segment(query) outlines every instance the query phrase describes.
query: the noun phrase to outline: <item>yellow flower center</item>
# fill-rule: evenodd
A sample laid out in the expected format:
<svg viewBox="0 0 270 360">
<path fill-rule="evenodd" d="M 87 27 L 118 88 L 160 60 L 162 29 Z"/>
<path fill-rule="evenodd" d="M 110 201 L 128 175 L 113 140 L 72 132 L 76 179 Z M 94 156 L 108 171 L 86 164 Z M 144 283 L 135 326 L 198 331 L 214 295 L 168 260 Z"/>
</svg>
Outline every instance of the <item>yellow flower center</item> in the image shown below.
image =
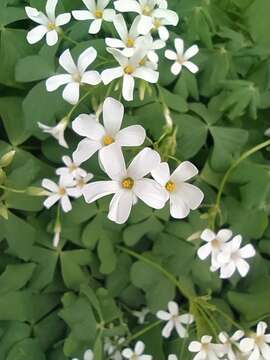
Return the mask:
<svg viewBox="0 0 270 360">
<path fill-rule="evenodd" d="M 147 59 L 145 56 L 144 58 L 140 60 L 139 64 L 140 66 L 144 66 L 146 63 Z"/>
<path fill-rule="evenodd" d="M 144 6 L 142 13 L 143 11 L 143 15 L 147 16 L 151 15 L 152 10 L 150 6 L 146 5 L 147 6 Z"/>
<path fill-rule="evenodd" d="M 186 60 L 185 61 L 184 57 L 178 56 L 177 60 L 176 61 L 180 64 L 182 65 Z"/>
<path fill-rule="evenodd" d="M 114 141 L 114 139 L 109 135 L 105 135 L 103 138 L 103 144 L 106 146 L 111 145 Z"/>
<path fill-rule="evenodd" d="M 131 190 L 133 188 L 134 184 L 134 180 L 131 178 L 127 178 L 123 180 L 122 183 L 122 187 L 125 189 Z"/>
<path fill-rule="evenodd" d="M 64 196 L 66 193 L 66 189 L 63 187 L 59 187 L 58 192 L 58 193 L 60 196 Z"/>
<path fill-rule="evenodd" d="M 157 19 L 154 20 L 154 24 L 153 24 L 155 29 L 158 29 L 161 25 L 161 20 Z"/>
<path fill-rule="evenodd" d="M 81 75 L 78 73 L 75 74 L 74 73 L 72 77 L 74 81 L 75 82 L 76 82 L 80 83 L 81 81 Z"/>
<path fill-rule="evenodd" d="M 126 46 L 129 48 L 132 48 L 134 45 L 134 40 L 132 38 L 128 38 L 126 42 Z"/>
<path fill-rule="evenodd" d="M 71 173 L 77 169 L 77 166 L 75 164 L 71 164 L 68 168 L 69 168 L 69 172 Z"/>
<path fill-rule="evenodd" d="M 218 249 L 220 247 L 220 243 L 218 239 L 215 239 L 211 241 L 211 244 L 213 248 Z"/>
<path fill-rule="evenodd" d="M 84 180 L 82 179 L 78 179 L 80 180 L 77 180 L 76 184 L 79 188 L 83 188 L 85 184 Z"/>
<path fill-rule="evenodd" d="M 98 19 L 102 18 L 103 14 L 103 12 L 102 11 L 97 9 L 95 12 L 95 17 Z"/>
<path fill-rule="evenodd" d="M 170 192 L 173 192 L 175 190 L 176 186 L 174 182 L 172 181 L 168 181 L 166 185 L 165 186 L 166 190 Z"/>
<path fill-rule="evenodd" d="M 49 22 L 47 26 L 48 30 L 54 30 L 56 28 L 55 23 L 51 22 Z"/>
<path fill-rule="evenodd" d="M 129 74 L 128 75 L 132 74 L 135 70 L 131 65 L 127 65 L 124 69 L 125 74 Z"/>
</svg>

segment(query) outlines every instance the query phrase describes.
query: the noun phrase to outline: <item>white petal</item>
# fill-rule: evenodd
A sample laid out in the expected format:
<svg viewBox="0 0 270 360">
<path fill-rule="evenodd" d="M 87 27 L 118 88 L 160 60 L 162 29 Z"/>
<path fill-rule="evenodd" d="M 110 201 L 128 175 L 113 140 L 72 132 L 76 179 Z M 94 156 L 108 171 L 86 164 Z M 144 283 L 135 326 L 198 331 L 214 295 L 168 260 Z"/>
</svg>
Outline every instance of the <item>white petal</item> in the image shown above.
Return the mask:
<svg viewBox="0 0 270 360">
<path fill-rule="evenodd" d="M 115 222 L 118 224 L 124 224 L 127 220 L 129 217 L 133 203 L 133 195 L 132 191 L 130 191 L 122 189 L 114 195 L 113 199 L 111 200 L 108 217 L 110 220 Z"/>
<path fill-rule="evenodd" d="M 26 6 L 25 9 L 27 16 L 33 21 L 39 24 L 43 25 L 47 25 L 49 21 L 49 20 L 43 13 L 38 11 L 36 8 L 31 8 L 33 7 Z"/>
<path fill-rule="evenodd" d="M 145 35 L 149 34 L 149 33 L 153 27 L 152 17 L 148 16 L 142 15 L 138 24 L 138 30 L 140 34 Z"/>
<path fill-rule="evenodd" d="M 124 18 L 122 14 L 117 14 L 119 15 L 116 15 L 113 22 L 117 32 L 122 40 L 125 41 L 128 36 L 128 31 L 126 23 Z"/>
<path fill-rule="evenodd" d="M 260 321 L 257 326 L 257 336 L 261 336 L 265 334 L 267 327 L 267 323 L 263 321 Z"/>
<path fill-rule="evenodd" d="M 165 26 L 161 26 L 158 28 L 158 32 L 160 39 L 166 42 L 169 38 L 170 35 L 168 30 Z"/>
<path fill-rule="evenodd" d="M 234 273 L 236 269 L 236 267 L 234 263 L 235 262 L 229 262 L 229 263 L 222 266 L 221 269 L 220 278 L 222 279 L 226 279 L 231 277 Z"/>
<path fill-rule="evenodd" d="M 176 38 L 174 41 L 175 48 L 177 52 L 178 55 L 183 56 L 184 52 L 184 41 L 180 38 Z"/>
<path fill-rule="evenodd" d="M 186 338 L 188 336 L 188 332 L 187 331 L 181 323 L 176 323 L 176 330 L 180 338 Z"/>
<path fill-rule="evenodd" d="M 258 346 L 256 345 L 253 351 L 249 356 L 248 360 L 261 360 L 260 352 Z"/>
<path fill-rule="evenodd" d="M 114 5 L 116 10 L 120 12 L 132 12 L 141 13 L 141 8 L 138 2 L 134 0 L 121 0 L 117 1 L 114 1 Z"/>
<path fill-rule="evenodd" d="M 134 89 L 135 83 L 134 78 L 130 75 L 124 75 L 123 80 L 123 85 L 122 92 L 123 98 L 127 101 L 132 101 L 134 96 Z"/>
<path fill-rule="evenodd" d="M 42 183 L 42 187 L 44 187 L 46 189 L 51 191 L 52 192 L 58 192 L 58 185 L 56 183 L 49 179 L 43 179 Z"/>
<path fill-rule="evenodd" d="M 94 359 L 94 355 L 93 353 L 90 349 L 88 350 L 84 353 L 84 359 L 82 360 L 92 360 Z"/>
<path fill-rule="evenodd" d="M 190 211 L 190 210 L 187 204 L 183 201 L 182 197 L 177 194 L 178 193 L 172 193 L 170 197 L 170 213 L 173 218 L 180 219 L 186 218 L 189 215 Z"/>
<path fill-rule="evenodd" d="M 149 148 L 145 148 L 139 152 L 133 160 L 130 165 L 128 169 L 128 175 L 134 179 L 140 179 L 147 175 L 148 174 L 159 165 L 160 161 L 160 157 L 158 153 L 155 151 Z"/>
<path fill-rule="evenodd" d="M 170 50 L 166 50 L 165 52 L 165 56 L 167 59 L 175 61 L 177 59 L 177 55 L 174 51 Z"/>
<path fill-rule="evenodd" d="M 241 257 L 246 258 L 250 258 L 255 256 L 256 254 L 256 252 L 254 248 L 251 244 L 247 244 L 249 245 L 246 245 L 242 248 L 241 248 L 239 252 L 240 252 Z"/>
<path fill-rule="evenodd" d="M 148 82 L 153 83 L 157 83 L 157 82 L 159 78 L 159 74 L 158 72 L 146 67 L 140 67 L 136 69 L 133 74 L 134 77 L 139 78 Z"/>
<path fill-rule="evenodd" d="M 122 122 L 124 115 L 124 106 L 118 101 L 111 97 L 109 97 L 105 99 L 103 106 L 103 120 L 104 126 L 106 130 L 106 133 L 110 134 L 113 138 L 118 133 L 121 127 Z"/>
<path fill-rule="evenodd" d="M 270 349 L 269 345 L 268 345 L 265 343 L 261 343 L 260 348 L 262 354 L 265 360 L 266 359 L 270 359 Z"/>
<path fill-rule="evenodd" d="M 145 129 L 142 126 L 138 125 L 134 125 L 123 129 L 119 131 L 115 138 L 116 141 L 119 146 L 139 146 L 143 144 L 145 139 L 146 135 Z"/>
<path fill-rule="evenodd" d="M 152 176 L 160 185 L 165 186 L 170 179 L 170 171 L 168 163 L 162 162 L 156 168 L 152 170 L 151 174 Z"/>
<path fill-rule="evenodd" d="M 172 74 L 176 76 L 179 75 L 182 70 L 182 66 L 179 62 L 175 62 L 171 67 L 171 70 Z"/>
<path fill-rule="evenodd" d="M 123 54 L 121 50 L 111 48 L 107 48 L 107 50 L 110 54 L 114 55 L 113 56 L 116 60 L 122 67 L 123 68 L 128 65 L 129 62 L 127 58 Z"/>
<path fill-rule="evenodd" d="M 67 84 L 63 91 L 63 98 L 68 102 L 73 105 L 77 104 L 79 100 L 80 94 L 80 84 L 76 82 L 72 82 L 68 84 Z"/>
<path fill-rule="evenodd" d="M 102 23 L 102 19 L 96 19 L 94 20 L 93 20 L 91 24 L 88 32 L 91 34 L 96 34 L 100 31 Z"/>
<path fill-rule="evenodd" d="M 174 316 L 175 316 L 179 314 L 179 308 L 177 303 L 173 301 L 170 301 L 168 304 L 168 308 L 170 313 Z"/>
<path fill-rule="evenodd" d="M 178 14 L 174 11 L 166 9 L 156 9 L 153 14 L 155 17 L 159 18 L 164 19 L 167 25 L 170 25 L 175 26 L 178 24 L 179 20 Z"/>
<path fill-rule="evenodd" d="M 48 16 L 51 20 L 54 19 L 55 19 L 55 11 L 57 4 L 58 0 L 47 0 L 46 7 L 46 12 Z"/>
<path fill-rule="evenodd" d="M 231 340 L 235 341 L 239 341 L 245 334 L 244 331 L 240 330 L 238 330 L 231 336 Z"/>
<path fill-rule="evenodd" d="M 241 276 L 241 277 L 245 277 L 249 271 L 250 267 L 248 263 L 244 260 L 243 259 L 239 259 L 238 261 L 237 259 L 236 265 L 237 269 Z"/>
<path fill-rule="evenodd" d="M 191 314 L 187 313 L 187 314 L 180 315 L 179 318 L 180 322 L 184 324 L 192 324 L 194 321 L 194 316 Z"/>
<path fill-rule="evenodd" d="M 191 184 L 187 183 L 182 183 L 179 188 L 180 189 L 176 188 L 176 192 L 178 196 L 180 196 L 183 200 L 189 207 L 190 209 L 194 210 L 198 208 L 202 202 L 204 197 L 204 195 L 202 191 L 197 187 Z"/>
<path fill-rule="evenodd" d="M 48 31 L 47 27 L 43 25 L 39 25 L 28 32 L 27 36 L 27 40 L 29 44 L 34 44 L 40 41 L 45 35 Z"/>
<path fill-rule="evenodd" d="M 185 66 L 188 70 L 194 74 L 198 72 L 199 70 L 198 66 L 195 64 L 189 61 L 185 61 L 183 64 L 183 66 Z"/>
<path fill-rule="evenodd" d="M 200 342 L 196 341 L 192 341 L 189 345 L 188 350 L 191 352 L 199 352 L 201 350 L 202 346 Z"/>
<path fill-rule="evenodd" d="M 89 138 L 89 139 L 101 142 L 103 137 L 104 137 L 105 133 L 104 127 L 98 122 L 96 117 L 94 115 L 80 114 L 72 123 L 72 128 L 78 135 Z"/>
<path fill-rule="evenodd" d="M 78 20 L 84 21 L 85 20 L 94 20 L 95 18 L 93 14 L 89 11 L 85 10 L 74 10 L 76 11 L 72 11 L 72 14 L 75 19 Z"/>
<path fill-rule="evenodd" d="M 209 242 L 215 239 L 217 236 L 213 231 L 209 229 L 205 229 L 202 233 L 200 237 L 203 240 Z"/>
<path fill-rule="evenodd" d="M 140 180 L 136 181 L 133 190 L 137 197 L 140 199 L 149 206 L 155 209 L 159 209 L 163 208 L 168 198 L 167 193 L 157 182 L 151 179 L 145 179 L 147 178 Z"/>
<path fill-rule="evenodd" d="M 220 241 L 224 243 L 225 243 L 231 238 L 233 234 L 231 230 L 227 229 L 222 229 L 220 230 L 219 230 L 216 236 L 218 239 Z"/>
<path fill-rule="evenodd" d="M 131 349 L 127 348 L 126 350 L 125 348 L 122 352 L 122 355 L 127 359 L 131 359 L 134 354 L 134 353 Z"/>
<path fill-rule="evenodd" d="M 68 73 L 73 74 L 77 72 L 77 68 L 72 57 L 69 49 L 66 49 L 61 55 L 59 59 L 59 62 L 60 64 Z"/>
<path fill-rule="evenodd" d="M 208 244 L 205 244 L 198 249 L 197 253 L 198 257 L 202 260 L 204 260 L 211 254 L 212 248 L 210 243 L 206 243 Z"/>
<path fill-rule="evenodd" d="M 240 349 L 241 351 L 246 353 L 251 351 L 252 350 L 253 350 L 255 342 L 255 339 L 253 338 L 246 338 L 242 340 L 241 339 L 240 345 Z"/>
<path fill-rule="evenodd" d="M 108 46 L 112 48 L 124 48 L 125 46 L 124 42 L 122 40 L 113 38 L 106 38 L 105 41 L 107 46 Z"/>
<path fill-rule="evenodd" d="M 113 81 L 114 80 L 123 76 L 123 71 L 122 67 L 115 67 L 117 68 L 112 68 L 104 70 L 101 74 L 101 78 L 104 84 L 107 85 Z"/>
<path fill-rule="evenodd" d="M 142 341 L 138 341 L 135 345 L 135 354 L 138 355 L 139 355 L 143 354 L 145 347 L 144 343 Z"/>
<path fill-rule="evenodd" d="M 158 311 L 156 315 L 160 320 L 162 320 L 167 321 L 171 319 L 171 314 L 165 311 Z"/>
<path fill-rule="evenodd" d="M 61 197 L 60 201 L 62 209 L 63 209 L 63 211 L 67 213 L 68 212 L 72 210 L 72 206 L 69 198 L 66 194 L 65 196 Z"/>
<path fill-rule="evenodd" d="M 112 180 L 116 180 L 121 181 L 127 176 L 125 162 L 121 149 L 118 145 L 114 144 L 111 145 L 104 148 L 100 150 L 100 160 L 102 164 L 103 167 L 108 175 Z"/>
<path fill-rule="evenodd" d="M 168 356 L 168 360 L 178 360 L 177 356 L 173 354 L 171 354 Z"/>
<path fill-rule="evenodd" d="M 174 324 L 172 320 L 171 320 L 169 321 L 168 321 L 166 325 L 164 327 L 162 331 L 162 336 L 166 338 L 169 338 L 174 327 Z"/>
<path fill-rule="evenodd" d="M 49 47 L 50 46 L 54 46 L 58 41 L 58 34 L 56 30 L 52 30 L 48 32 L 47 31 L 46 37 L 46 41 Z"/>
<path fill-rule="evenodd" d="M 230 241 L 231 251 L 234 252 L 235 252 L 239 250 L 242 242 L 242 237 L 241 235 L 237 235 Z"/>
<path fill-rule="evenodd" d="M 105 21 L 112 22 L 114 20 L 115 16 L 115 10 L 111 9 L 105 9 L 103 13 L 103 18 Z"/>
<path fill-rule="evenodd" d="M 81 83 L 92 85 L 97 85 L 101 82 L 101 78 L 99 73 L 96 71 L 92 71 L 86 71 L 83 75 L 81 81 Z"/>
<path fill-rule="evenodd" d="M 71 14 L 69 13 L 65 13 L 58 15 L 56 18 L 56 23 L 55 21 L 56 26 L 62 26 L 70 22 L 71 18 Z"/>
<path fill-rule="evenodd" d="M 194 56 L 199 52 L 199 49 L 197 45 L 194 45 L 192 46 L 186 50 L 186 52 L 184 53 L 184 57 L 187 61 L 188 60 Z"/>
<path fill-rule="evenodd" d="M 96 9 L 96 1 L 94 0 L 82 0 L 85 5 L 90 11 L 90 12 L 94 12 Z"/>
<path fill-rule="evenodd" d="M 173 172 L 171 177 L 174 182 L 184 182 L 194 177 L 198 174 L 198 170 L 195 165 L 188 161 L 184 161 L 178 166 L 174 172 Z"/>
<path fill-rule="evenodd" d="M 98 142 L 94 140 L 91 140 L 87 138 L 79 142 L 79 143 L 77 148 L 73 154 L 73 157 L 76 162 L 81 162 L 81 163 L 86 161 L 90 158 L 101 148 L 101 144 Z"/>
<path fill-rule="evenodd" d="M 56 75 L 49 78 L 46 82 L 46 88 L 48 92 L 51 92 L 57 90 L 60 86 L 65 85 L 73 81 L 72 76 L 68 74 L 64 74 L 62 75 Z"/>
<path fill-rule="evenodd" d="M 60 196 L 58 194 L 54 194 L 54 195 L 48 197 L 43 203 L 44 206 L 48 209 L 52 207 L 58 200 L 59 202 Z"/>
<path fill-rule="evenodd" d="M 89 65 L 93 63 L 97 56 L 97 52 L 93 47 L 89 47 L 91 48 L 88 48 L 82 52 L 78 59 L 78 69 L 80 73 L 81 74 L 83 74 L 85 72 Z"/>
<path fill-rule="evenodd" d="M 99 181 L 97 182 L 93 182 L 86 185 L 84 187 L 82 191 L 84 198 L 87 203 L 91 203 L 105 196 L 109 195 L 114 194 L 119 191 L 119 186 L 118 182 L 112 181 Z"/>
</svg>

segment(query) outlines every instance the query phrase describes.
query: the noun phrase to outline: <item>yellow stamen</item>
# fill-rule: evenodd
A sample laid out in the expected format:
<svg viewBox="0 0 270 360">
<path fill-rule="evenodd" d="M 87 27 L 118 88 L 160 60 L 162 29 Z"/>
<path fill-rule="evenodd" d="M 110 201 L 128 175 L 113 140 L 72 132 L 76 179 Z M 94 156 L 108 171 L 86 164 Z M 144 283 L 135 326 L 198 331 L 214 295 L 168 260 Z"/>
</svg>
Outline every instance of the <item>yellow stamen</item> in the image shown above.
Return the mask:
<svg viewBox="0 0 270 360">
<path fill-rule="evenodd" d="M 95 17 L 98 19 L 102 18 L 103 14 L 103 12 L 102 11 L 97 9 L 95 12 Z"/>
<path fill-rule="evenodd" d="M 54 30 L 56 28 L 55 23 L 51 22 L 50 23 L 49 22 L 47 26 L 48 30 Z"/>
<path fill-rule="evenodd" d="M 129 74 L 128 75 L 132 74 L 135 70 L 131 65 L 127 65 L 124 69 L 125 74 Z"/>
<path fill-rule="evenodd" d="M 75 82 L 76 82 L 80 83 L 81 81 L 81 75 L 78 73 L 75 74 L 74 73 L 72 77 L 74 81 Z"/>
<path fill-rule="evenodd" d="M 132 48 L 134 45 L 134 40 L 132 38 L 128 38 L 126 42 L 126 46 L 129 48 Z"/>
<path fill-rule="evenodd" d="M 69 172 L 71 173 L 77 169 L 77 166 L 75 164 L 71 164 L 68 168 L 69 168 Z"/>
<path fill-rule="evenodd" d="M 175 190 L 176 186 L 174 182 L 170 181 L 169 180 L 165 186 L 166 190 L 170 192 L 173 192 Z"/>
<path fill-rule="evenodd" d="M 58 192 L 58 193 L 60 196 L 64 196 L 66 193 L 66 189 L 63 187 L 59 187 Z"/>
<path fill-rule="evenodd" d="M 109 135 L 105 135 L 103 139 L 103 144 L 106 146 L 111 145 L 114 141 L 114 139 Z"/>
<path fill-rule="evenodd" d="M 154 24 L 153 24 L 155 29 L 158 29 L 161 25 L 161 20 L 157 19 L 154 20 Z"/>
<path fill-rule="evenodd" d="M 129 189 L 129 190 L 133 188 L 134 184 L 134 180 L 131 178 L 127 178 L 123 180 L 122 183 L 122 187 L 125 189 Z"/>
<path fill-rule="evenodd" d="M 80 180 L 77 180 L 76 184 L 79 188 L 83 188 L 85 184 L 84 180 L 82 179 L 78 179 Z"/>
<path fill-rule="evenodd" d="M 144 58 L 140 60 L 139 64 L 140 66 L 144 66 L 146 63 L 147 59 L 145 56 Z"/>
<path fill-rule="evenodd" d="M 182 65 L 186 60 L 185 61 L 184 57 L 178 56 L 177 60 L 176 61 L 180 64 Z"/>
<path fill-rule="evenodd" d="M 147 5 L 143 8 L 143 15 L 147 16 L 151 15 L 152 11 L 151 7 Z"/>
<path fill-rule="evenodd" d="M 215 239 L 211 241 L 211 244 L 213 248 L 218 249 L 220 247 L 220 243 L 218 239 Z"/>
</svg>

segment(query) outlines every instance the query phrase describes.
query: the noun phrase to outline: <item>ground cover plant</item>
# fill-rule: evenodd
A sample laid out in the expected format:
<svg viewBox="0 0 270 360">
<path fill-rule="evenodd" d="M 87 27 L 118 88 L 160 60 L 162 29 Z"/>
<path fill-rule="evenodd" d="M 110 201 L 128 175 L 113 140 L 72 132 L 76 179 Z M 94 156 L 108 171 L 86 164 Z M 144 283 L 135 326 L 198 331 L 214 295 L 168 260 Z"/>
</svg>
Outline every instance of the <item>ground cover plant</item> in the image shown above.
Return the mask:
<svg viewBox="0 0 270 360">
<path fill-rule="evenodd" d="M 2 0 L 0 4 L 0 341 L 0 360 L 120 360 L 124 359 L 139 360 L 270 360 L 270 284 L 270 232 L 268 219 L 270 194 L 269 140 L 270 74 L 269 0 Z"/>
</svg>

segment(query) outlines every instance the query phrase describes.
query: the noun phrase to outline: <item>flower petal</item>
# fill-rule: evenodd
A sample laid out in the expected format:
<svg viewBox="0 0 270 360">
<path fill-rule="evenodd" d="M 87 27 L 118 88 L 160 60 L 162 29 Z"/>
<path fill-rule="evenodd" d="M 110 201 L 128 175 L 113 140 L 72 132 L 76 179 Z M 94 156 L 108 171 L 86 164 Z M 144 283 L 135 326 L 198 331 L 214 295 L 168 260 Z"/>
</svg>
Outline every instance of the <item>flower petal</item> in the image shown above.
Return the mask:
<svg viewBox="0 0 270 360">
<path fill-rule="evenodd" d="M 92 71 L 86 71 L 83 75 L 81 81 L 81 83 L 92 85 L 97 85 L 101 82 L 101 78 L 99 73 L 96 71 L 90 70 Z"/>
<path fill-rule="evenodd" d="M 93 182 L 85 185 L 82 191 L 84 197 L 86 202 L 89 203 L 95 202 L 97 200 L 105 196 L 106 196 L 117 193 L 119 190 L 119 186 L 118 182 L 114 181 L 100 181 L 96 182 Z"/>
<path fill-rule="evenodd" d="M 245 277 L 248 273 L 250 268 L 250 266 L 245 260 L 241 259 L 239 259 L 238 261 L 237 259 L 236 266 L 238 271 L 241 276 L 241 277 Z"/>
<path fill-rule="evenodd" d="M 102 23 L 102 19 L 97 19 L 93 20 L 89 28 L 89 31 L 87 31 L 91 34 L 96 34 L 100 31 Z"/>
<path fill-rule="evenodd" d="M 72 128 L 78 135 L 89 138 L 89 139 L 97 141 L 101 143 L 102 139 L 105 135 L 105 131 L 103 126 L 98 122 L 96 116 L 94 115 L 80 114 L 72 123 Z"/>
<path fill-rule="evenodd" d="M 257 326 L 257 328 L 256 333 L 257 331 L 257 336 L 261 336 L 265 334 L 267 327 L 267 323 L 263 321 L 260 321 Z"/>
<path fill-rule="evenodd" d="M 151 171 L 151 174 L 152 176 L 160 185 L 165 186 L 170 179 L 170 171 L 168 163 L 162 162 L 155 168 Z"/>
<path fill-rule="evenodd" d="M 74 61 L 72 57 L 69 49 L 66 49 L 61 55 L 59 59 L 59 63 L 69 74 L 73 74 L 77 72 L 78 70 Z"/>
<path fill-rule="evenodd" d="M 62 208 L 65 213 L 66 213 L 72 210 L 72 206 L 69 198 L 66 194 L 65 196 L 61 197 L 60 201 L 61 205 Z"/>
<path fill-rule="evenodd" d="M 49 20 L 54 20 L 55 18 L 55 12 L 58 1 L 59 0 L 47 0 L 46 5 L 46 12 L 48 16 L 51 19 Z"/>
<path fill-rule="evenodd" d="M 146 204 L 151 207 L 155 209 L 160 209 L 164 207 L 166 202 L 168 198 L 167 192 L 155 181 L 154 180 L 145 178 L 145 179 L 140 180 L 136 181 L 133 190 L 137 197 L 143 201 Z"/>
<path fill-rule="evenodd" d="M 114 20 L 115 16 L 115 10 L 113 9 L 105 9 L 103 12 L 103 18 L 105 21 L 112 22 Z"/>
<path fill-rule="evenodd" d="M 105 99 L 103 106 L 103 121 L 106 132 L 114 138 L 119 131 L 121 127 L 122 122 L 124 115 L 124 106 L 118 101 L 111 97 L 109 97 Z"/>
<path fill-rule="evenodd" d="M 179 313 L 179 307 L 177 303 L 173 301 L 170 301 L 168 304 L 168 308 L 170 313 L 171 313 L 172 316 L 177 316 Z"/>
<path fill-rule="evenodd" d="M 52 192 L 56 192 L 54 193 L 58 192 L 58 185 L 56 183 L 49 179 L 43 179 L 42 182 L 42 187 L 44 187 L 46 189 L 51 191 Z"/>
<path fill-rule="evenodd" d="M 133 74 L 134 77 L 144 80 L 150 83 L 157 83 L 157 82 L 159 78 L 159 73 L 147 67 L 143 66 L 136 69 Z"/>
<path fill-rule="evenodd" d="M 112 144 L 112 145 L 105 147 L 101 149 L 99 154 L 101 163 L 105 171 L 112 180 L 116 180 L 120 181 L 124 180 L 125 177 L 127 177 L 126 168 L 124 157 L 120 147 L 116 144 Z"/>
<path fill-rule="evenodd" d="M 210 243 L 206 243 L 208 244 L 205 244 L 198 249 L 197 253 L 198 257 L 202 260 L 204 260 L 211 254 L 212 248 Z"/>
<path fill-rule="evenodd" d="M 198 174 L 198 170 L 195 165 L 188 161 L 185 161 L 181 163 L 172 174 L 171 178 L 175 183 L 182 182 L 189 180 L 194 177 Z"/>
<path fill-rule="evenodd" d="M 123 98 L 127 101 L 132 101 L 134 96 L 134 92 L 135 82 L 133 76 L 129 75 L 124 75 L 123 80 L 123 85 L 122 92 Z"/>
<path fill-rule="evenodd" d="M 169 320 L 162 330 L 162 336 L 166 338 L 169 338 L 174 327 L 174 324 L 172 320 Z"/>
<path fill-rule="evenodd" d="M 123 224 L 126 222 L 129 217 L 133 203 L 133 195 L 132 191 L 128 190 L 121 189 L 120 191 L 115 194 L 111 201 L 109 211 L 108 218 L 112 221 L 116 222 L 118 224 Z"/>
<path fill-rule="evenodd" d="M 170 320 L 171 318 L 171 314 L 165 311 L 158 311 L 156 315 L 159 319 L 166 321 Z"/>
<path fill-rule="evenodd" d="M 182 57 L 184 53 L 184 41 L 180 38 L 176 38 L 174 41 L 175 48 L 177 52 L 178 56 L 179 54 L 181 58 Z"/>
<path fill-rule="evenodd" d="M 144 351 L 145 347 L 144 343 L 142 341 L 138 341 L 135 345 L 135 354 L 138 355 L 142 355 Z"/>
<path fill-rule="evenodd" d="M 182 66 L 179 62 L 175 62 L 171 67 L 171 70 L 172 74 L 176 76 L 179 75 L 182 70 Z"/>
<path fill-rule="evenodd" d="M 119 146 L 138 146 L 142 145 L 145 139 L 146 135 L 145 129 L 142 126 L 138 125 L 133 125 L 128 127 L 127 127 L 119 131 L 115 138 L 116 141 Z"/>
<path fill-rule="evenodd" d="M 77 104 L 79 100 L 80 94 L 80 84 L 76 82 L 72 82 L 68 84 L 67 84 L 63 91 L 63 98 L 68 102 L 73 105 Z"/>
<path fill-rule="evenodd" d="M 114 67 L 116 68 L 112 68 L 104 70 L 101 74 L 101 78 L 104 84 L 107 85 L 113 81 L 114 80 L 123 76 L 123 71 L 122 67 Z"/>
<path fill-rule="evenodd" d="M 166 42 L 169 38 L 170 35 L 168 30 L 165 26 L 161 26 L 158 28 L 158 32 L 160 39 Z"/>
<path fill-rule="evenodd" d="M 27 36 L 27 40 L 29 44 L 34 44 L 40 41 L 45 35 L 48 31 L 47 27 L 43 25 L 38 25 L 40 26 L 37 26 L 28 32 Z"/>
<path fill-rule="evenodd" d="M 123 41 L 119 39 L 111 38 L 106 38 L 105 41 L 107 46 L 111 47 L 112 48 L 120 48 L 120 49 L 125 47 L 125 45 Z"/>
<path fill-rule="evenodd" d="M 56 30 L 52 30 L 48 32 L 47 31 L 46 37 L 46 41 L 49 47 L 50 46 L 54 46 L 58 41 L 58 34 Z"/>
<path fill-rule="evenodd" d="M 122 40 L 125 42 L 128 36 L 128 31 L 126 23 L 124 18 L 122 14 L 119 14 L 115 16 L 113 23 L 115 27 L 117 32 Z"/>
<path fill-rule="evenodd" d="M 190 212 L 190 210 L 188 206 L 183 200 L 181 196 L 180 196 L 176 193 L 172 193 L 170 196 L 170 213 L 173 218 L 179 219 L 183 219 L 187 217 Z"/>
<path fill-rule="evenodd" d="M 204 197 L 204 195 L 202 191 L 197 187 L 191 184 L 187 183 L 182 183 L 176 190 L 177 195 L 181 197 L 185 203 L 189 206 L 190 209 L 194 210 L 198 208 L 202 202 Z"/>
<path fill-rule="evenodd" d="M 199 52 L 199 49 L 197 45 L 194 45 L 192 46 L 186 50 L 186 52 L 184 53 L 184 57 L 187 61 L 188 60 L 194 56 Z"/>
<path fill-rule="evenodd" d="M 254 257 L 256 254 L 256 252 L 254 248 L 251 244 L 247 244 L 249 245 L 246 245 L 242 248 L 239 250 L 241 257 L 246 258 L 244 259 Z"/>
<path fill-rule="evenodd" d="M 122 352 L 122 355 L 127 359 L 131 359 L 134 354 L 134 353 L 131 349 L 127 348 L 126 350 L 125 348 Z"/>
<path fill-rule="evenodd" d="M 44 207 L 46 207 L 48 209 L 52 207 L 58 200 L 59 202 L 60 196 L 58 194 L 54 194 L 50 196 L 43 202 Z"/>
<path fill-rule="evenodd" d="M 89 11 L 85 10 L 76 10 L 72 11 L 72 14 L 75 19 L 78 20 L 84 21 L 85 20 L 94 20 L 95 18 L 93 14 Z"/>
<path fill-rule="evenodd" d="M 148 16 L 142 15 L 138 24 L 138 32 L 143 35 L 148 35 L 153 27 L 152 17 L 150 16 Z"/>
<path fill-rule="evenodd" d="M 97 141 L 86 138 L 80 142 L 79 143 L 77 147 L 77 148 L 73 154 L 73 159 L 74 157 L 75 162 L 79 162 L 81 163 L 86 161 L 90 158 L 101 148 L 101 144 Z"/>
<path fill-rule="evenodd" d="M 189 61 L 185 61 L 183 64 L 183 66 L 185 66 L 190 72 L 194 74 L 198 72 L 199 70 L 198 66 L 195 64 Z"/>
<path fill-rule="evenodd" d="M 196 341 L 192 341 L 189 345 L 188 350 L 191 352 L 199 352 L 201 350 L 202 346 L 200 342 Z"/>
<path fill-rule="evenodd" d="M 175 61 L 177 59 L 177 55 L 174 51 L 170 50 L 166 50 L 165 52 L 165 56 L 167 59 Z"/>
<path fill-rule="evenodd" d="M 55 22 L 56 26 L 61 26 L 66 24 L 70 22 L 71 18 L 71 14 L 69 13 L 65 13 L 61 14 L 56 17 L 56 21 Z"/>
<path fill-rule="evenodd" d="M 133 0 L 117 0 L 119 1 L 114 1 L 114 6 L 117 11 L 122 12 L 135 12 L 140 14 L 141 13 L 141 9 L 140 5 L 137 1 Z"/>
<path fill-rule="evenodd" d="M 180 338 L 186 338 L 188 336 L 188 332 L 187 331 L 183 325 L 181 323 L 177 322 L 175 326 L 176 328 L 176 330 Z"/>
<path fill-rule="evenodd" d="M 221 267 L 220 278 L 222 279 L 226 279 L 231 277 L 234 273 L 236 269 L 236 267 L 234 263 L 235 262 L 230 262 L 222 266 Z"/>
<path fill-rule="evenodd" d="M 49 78 L 46 82 L 46 88 L 48 92 L 52 92 L 58 89 L 60 86 L 65 85 L 73 81 L 71 75 L 67 74 L 62 74 L 60 75 L 56 75 Z"/>
<path fill-rule="evenodd" d="M 88 48 L 82 52 L 78 59 L 78 69 L 80 73 L 81 74 L 83 74 L 85 72 L 89 65 L 93 63 L 97 56 L 97 51 L 92 47 L 90 47 Z"/>
<path fill-rule="evenodd" d="M 155 151 L 149 148 L 145 148 L 139 152 L 133 160 L 130 165 L 128 169 L 128 175 L 134 179 L 140 179 L 147 175 L 148 174 L 159 165 L 160 161 L 160 155 Z"/>
</svg>

